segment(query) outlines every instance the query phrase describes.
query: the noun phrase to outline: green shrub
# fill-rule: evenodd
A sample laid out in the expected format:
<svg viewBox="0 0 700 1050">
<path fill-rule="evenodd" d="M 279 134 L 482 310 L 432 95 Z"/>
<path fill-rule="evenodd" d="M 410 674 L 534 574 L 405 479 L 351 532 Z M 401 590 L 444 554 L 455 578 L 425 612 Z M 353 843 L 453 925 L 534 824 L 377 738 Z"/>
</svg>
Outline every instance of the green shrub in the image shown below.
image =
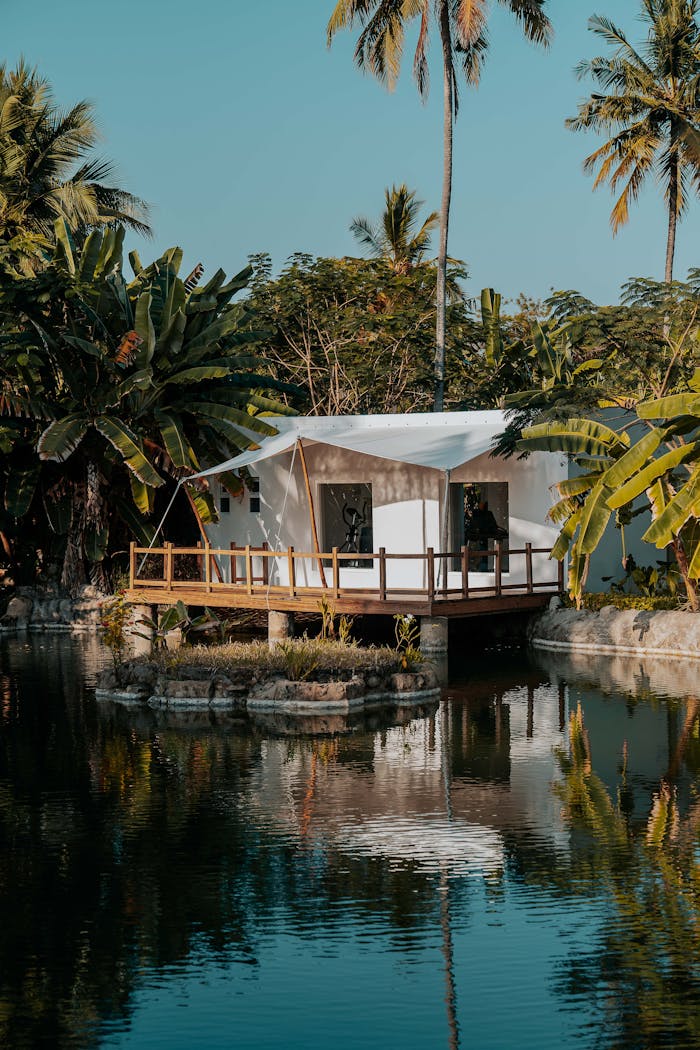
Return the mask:
<svg viewBox="0 0 700 1050">
<path fill-rule="evenodd" d="M 682 603 L 678 596 L 663 595 L 651 596 L 639 594 L 624 594 L 604 592 L 584 593 L 582 597 L 582 608 L 594 611 L 598 611 L 603 608 L 609 606 L 619 609 L 629 609 L 643 611 L 670 610 L 676 610 L 680 608 Z M 574 605 L 568 600 L 565 604 Z"/>
</svg>

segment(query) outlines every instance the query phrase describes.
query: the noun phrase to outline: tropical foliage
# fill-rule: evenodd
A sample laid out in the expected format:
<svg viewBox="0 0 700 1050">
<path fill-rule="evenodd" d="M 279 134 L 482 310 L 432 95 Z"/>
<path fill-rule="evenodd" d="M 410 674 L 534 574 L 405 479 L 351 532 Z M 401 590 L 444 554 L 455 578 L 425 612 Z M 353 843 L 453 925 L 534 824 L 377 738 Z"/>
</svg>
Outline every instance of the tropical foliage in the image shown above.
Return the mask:
<svg viewBox="0 0 700 1050">
<path fill-rule="evenodd" d="M 373 224 L 365 217 L 354 218 L 350 228 L 360 245 L 368 250 L 369 254 L 388 263 L 396 273 L 407 274 L 423 261 L 430 248 L 431 234 L 438 222 L 438 213 L 432 211 L 417 230 L 418 212 L 424 202 L 416 200 L 415 191 L 409 191 L 405 183 L 385 191 L 385 209 L 379 224 Z"/>
<path fill-rule="evenodd" d="M 542 450 L 564 452 L 573 458 L 581 474 L 558 484 L 559 499 L 548 515 L 562 527 L 551 556 L 560 559 L 570 554 L 569 591 L 579 604 L 587 573 L 590 556 L 595 551 L 614 512 L 617 524 L 624 528 L 634 514 L 650 509 L 652 521 L 642 538 L 662 550 L 672 548 L 692 610 L 700 608 L 696 582 L 700 577 L 700 368 L 691 379 L 688 391 L 641 403 L 618 422 L 617 429 L 592 419 L 571 419 L 565 422 L 546 422 L 524 430 L 519 447 L 527 451 Z M 647 502 L 640 505 L 638 501 L 645 496 Z"/>
<path fill-rule="evenodd" d="M 96 582 L 105 583 L 101 568 L 113 538 L 128 532 L 147 542 L 158 491 L 252 443 L 254 436 L 275 433 L 274 426 L 262 416 L 288 410 L 268 396 L 274 389 L 292 395 L 291 387 L 257 371 L 260 363 L 250 352 L 257 339 L 248 307 L 231 301 L 248 283 L 249 267 L 228 281 L 220 269 L 203 286 L 179 278 L 182 250 L 172 249 L 146 268 L 134 252 L 129 256 L 135 277 L 129 282 L 122 272 L 123 229 L 91 232 L 81 250 L 74 249 L 63 221 L 58 220 L 54 253 L 37 275 L 19 275 L 7 260 L 0 270 L 0 337 L 3 347 L 0 394 L 6 419 L 2 427 L 4 509 L 10 521 L 46 519 L 52 535 L 63 538 L 62 583 L 73 588 L 83 580 L 86 566 L 90 566 Z M 198 518 L 204 523 L 216 516 L 211 494 L 191 486 L 189 495 Z M 220 481 L 238 491 L 240 479 L 224 476 Z"/>
<path fill-rule="evenodd" d="M 0 65 L 0 238 L 10 241 L 30 235 L 51 240 L 55 220 L 61 217 L 72 233 L 85 232 L 94 227 L 120 224 L 142 233 L 149 233 L 147 207 L 143 201 L 115 185 L 111 163 L 95 154 L 98 132 L 93 105 L 82 100 L 64 112 L 57 106 L 49 82 L 21 61 L 13 71 Z"/>
<path fill-rule="evenodd" d="M 302 409 L 309 414 L 330 414 L 411 411 L 429 411 L 432 405 L 432 367 L 435 267 L 423 262 L 407 273 L 398 272 L 385 260 L 316 258 L 301 253 L 292 256 L 278 277 L 273 279 L 270 257 L 262 255 L 251 258 L 255 269 L 249 302 L 257 326 L 269 332 L 260 342 L 260 351 L 270 363 L 272 374 L 308 390 L 308 400 Z M 480 340 L 480 332 L 457 286 L 464 272 L 455 267 L 450 270 L 450 285 L 456 291 L 448 304 L 450 363 L 448 374 L 448 401 L 453 406 L 461 400 L 461 361 L 464 347 Z"/>
<path fill-rule="evenodd" d="M 445 393 L 448 238 L 452 188 L 453 127 L 459 104 L 458 80 L 460 71 L 470 86 L 478 85 L 489 42 L 487 29 L 488 6 L 485 0 L 402 0 L 338 0 L 327 26 L 327 37 L 329 45 L 337 32 L 358 23 L 362 28 L 355 50 L 355 60 L 360 69 L 370 72 L 391 90 L 398 80 L 407 24 L 418 20 L 419 30 L 413 65 L 414 75 L 421 99 L 426 100 L 429 86 L 428 50 L 431 22 L 437 29 L 441 45 L 443 93 L 443 184 L 440 214 L 440 237 L 437 261 L 435 349 L 434 358 L 434 410 L 443 410 Z M 546 46 L 551 36 L 551 25 L 544 12 L 545 0 L 500 0 L 501 4 L 515 15 L 528 39 Z"/>
<path fill-rule="evenodd" d="M 641 0 L 642 17 L 648 28 L 646 40 L 637 49 L 630 43 L 622 30 L 606 17 L 591 18 L 590 29 L 614 49 L 612 54 L 581 62 L 578 68 L 579 77 L 591 77 L 597 89 L 566 124 L 574 130 L 593 130 L 611 137 L 585 159 L 584 170 L 597 173 L 593 188 L 608 182 L 612 191 L 620 191 L 609 219 L 614 233 L 628 221 L 630 204 L 636 201 L 643 186 L 653 174 L 661 181 L 668 212 L 665 281 L 672 281 L 677 222 L 685 213 L 691 195 L 698 190 L 700 171 L 700 30 L 697 0 Z"/>
</svg>

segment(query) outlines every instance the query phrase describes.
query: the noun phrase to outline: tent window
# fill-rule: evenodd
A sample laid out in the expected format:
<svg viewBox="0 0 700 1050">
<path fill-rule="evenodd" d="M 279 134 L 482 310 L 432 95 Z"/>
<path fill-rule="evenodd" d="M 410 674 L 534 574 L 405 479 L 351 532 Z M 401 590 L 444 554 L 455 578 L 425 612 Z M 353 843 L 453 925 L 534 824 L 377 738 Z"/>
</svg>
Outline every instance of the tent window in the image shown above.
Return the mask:
<svg viewBox="0 0 700 1050">
<path fill-rule="evenodd" d="M 509 545 L 509 505 L 508 484 L 504 482 L 471 482 L 463 484 L 450 484 L 450 528 L 452 549 L 457 551 L 465 544 L 473 550 L 494 550 L 496 539 L 501 539 L 505 550 Z M 494 572 L 494 558 L 486 556 L 470 559 L 470 570 Z M 503 572 L 509 571 L 508 556 L 503 557 Z M 458 569 L 459 563 L 452 567 Z"/>
<path fill-rule="evenodd" d="M 364 483 L 356 484 L 323 484 L 319 486 L 323 534 L 323 549 L 327 553 L 337 546 L 341 553 L 370 554 L 373 548 L 372 501 L 372 485 Z M 341 567 L 372 568 L 372 559 L 359 558 L 342 560 Z"/>
</svg>

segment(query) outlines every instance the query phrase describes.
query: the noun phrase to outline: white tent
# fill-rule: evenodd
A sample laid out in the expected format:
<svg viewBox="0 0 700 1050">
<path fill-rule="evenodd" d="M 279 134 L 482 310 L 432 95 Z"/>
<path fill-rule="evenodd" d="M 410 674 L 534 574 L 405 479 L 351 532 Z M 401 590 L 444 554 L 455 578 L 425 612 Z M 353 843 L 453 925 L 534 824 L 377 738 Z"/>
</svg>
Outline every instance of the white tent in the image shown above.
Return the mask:
<svg viewBox="0 0 700 1050">
<path fill-rule="evenodd" d="M 358 416 L 316 417 L 281 417 L 270 420 L 279 433 L 266 439 L 258 446 L 201 472 L 194 477 L 207 477 L 248 466 L 289 450 L 300 439 L 332 445 L 345 449 L 387 459 L 445 471 L 453 469 L 477 457 L 490 449 L 496 436 L 505 429 L 505 417 L 501 411 L 482 411 Z"/>
</svg>

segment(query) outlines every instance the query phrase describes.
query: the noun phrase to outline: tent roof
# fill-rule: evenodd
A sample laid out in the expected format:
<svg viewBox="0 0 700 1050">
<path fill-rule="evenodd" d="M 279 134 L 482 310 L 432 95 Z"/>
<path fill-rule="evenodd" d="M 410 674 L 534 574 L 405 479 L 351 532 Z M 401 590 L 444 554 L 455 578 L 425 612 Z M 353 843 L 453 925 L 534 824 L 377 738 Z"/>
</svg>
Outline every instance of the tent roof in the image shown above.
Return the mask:
<svg viewBox="0 0 700 1050">
<path fill-rule="evenodd" d="M 505 415 L 499 411 L 483 411 L 359 416 L 307 417 L 280 417 L 270 421 L 279 433 L 263 440 L 260 445 L 203 471 L 197 477 L 207 477 L 254 464 L 293 448 L 298 438 L 322 443 L 365 454 L 440 470 L 453 469 L 477 457 L 490 449 L 494 438 L 505 429 Z"/>
</svg>

